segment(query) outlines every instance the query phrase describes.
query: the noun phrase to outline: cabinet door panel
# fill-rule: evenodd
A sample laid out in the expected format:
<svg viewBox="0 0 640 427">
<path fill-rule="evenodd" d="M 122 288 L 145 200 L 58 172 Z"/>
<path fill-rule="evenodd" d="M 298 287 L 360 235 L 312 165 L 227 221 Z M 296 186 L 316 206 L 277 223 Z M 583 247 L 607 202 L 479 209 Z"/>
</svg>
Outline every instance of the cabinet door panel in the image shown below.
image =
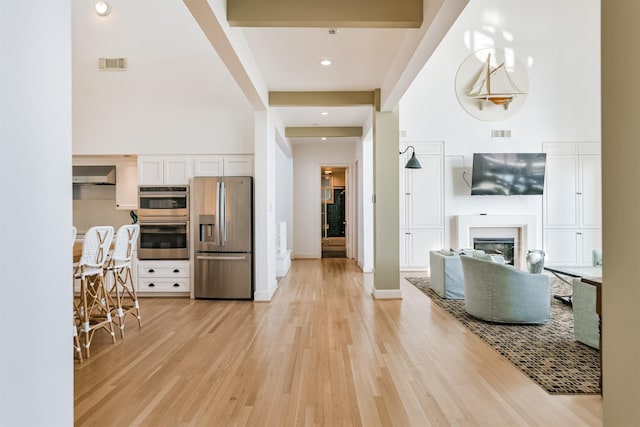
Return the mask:
<svg viewBox="0 0 640 427">
<path fill-rule="evenodd" d="M 191 177 L 190 159 L 184 158 L 176 158 L 174 159 L 170 158 L 165 160 L 164 167 L 164 184 L 173 184 L 184 185 L 188 184 Z"/>
<path fill-rule="evenodd" d="M 572 266 L 577 264 L 577 237 L 578 235 L 575 229 L 571 230 L 566 230 L 560 229 L 558 230 L 545 230 L 544 235 L 544 251 L 547 255 L 546 264 L 551 265 L 555 265 Z"/>
<path fill-rule="evenodd" d="M 411 246 L 410 250 L 411 258 L 409 263 L 411 267 L 421 269 L 429 269 L 429 251 L 442 249 L 444 244 L 444 234 L 443 230 L 411 230 Z"/>
<path fill-rule="evenodd" d="M 138 186 L 137 163 L 118 163 L 116 166 L 116 209 L 125 209 L 129 210 L 138 208 Z"/>
<path fill-rule="evenodd" d="M 409 225 L 410 228 L 432 228 L 444 226 L 443 219 L 443 161 L 442 156 L 429 156 L 417 155 L 418 159 L 422 165 L 421 169 L 407 170 L 409 192 L 411 193 L 409 204 L 409 217 L 411 221 Z"/>
<path fill-rule="evenodd" d="M 163 161 L 161 158 L 149 157 L 138 157 L 138 181 L 139 185 L 162 185 L 164 173 L 163 170 Z"/>
<path fill-rule="evenodd" d="M 248 156 L 225 156 L 224 159 L 224 176 L 253 176 L 253 158 Z"/>
<path fill-rule="evenodd" d="M 195 159 L 194 164 L 194 176 L 209 176 L 207 177 L 216 176 L 223 176 L 223 156 L 208 155 L 206 156 L 200 156 Z"/>
<path fill-rule="evenodd" d="M 547 160 L 544 196 L 544 211 L 545 227 L 577 227 L 577 211 L 576 194 L 578 191 L 576 182 L 578 167 L 578 158 L 575 156 L 560 156 L 548 155 Z"/>
<path fill-rule="evenodd" d="M 580 199 L 580 216 L 579 227 L 601 227 L 602 221 L 602 217 L 601 208 L 602 204 L 601 197 L 602 192 L 601 179 L 601 160 L 600 156 L 580 156 L 580 180 L 579 185 Z"/>
<path fill-rule="evenodd" d="M 399 237 L 400 242 L 399 243 L 399 258 L 400 258 L 399 262 L 400 268 L 407 267 L 409 264 L 408 253 L 409 255 L 408 246 L 408 241 L 410 237 L 409 231 L 405 230 L 400 230 Z"/>
</svg>

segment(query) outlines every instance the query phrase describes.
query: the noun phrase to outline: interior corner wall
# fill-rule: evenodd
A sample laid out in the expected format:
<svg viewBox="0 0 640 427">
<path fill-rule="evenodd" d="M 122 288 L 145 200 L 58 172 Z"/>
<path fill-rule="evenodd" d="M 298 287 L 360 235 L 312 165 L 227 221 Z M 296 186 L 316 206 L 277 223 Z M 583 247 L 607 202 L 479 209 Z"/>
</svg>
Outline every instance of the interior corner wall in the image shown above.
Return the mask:
<svg viewBox="0 0 640 427">
<path fill-rule="evenodd" d="M 0 131 L 0 196 L 4 203 L 0 220 L 0 426 L 73 426 L 73 395 L 72 302 L 73 296 L 71 270 L 72 250 L 71 229 L 72 223 L 71 200 L 71 43 L 70 0 L 1 0 L 0 5 Z"/>
<path fill-rule="evenodd" d="M 293 257 L 298 258 L 321 258 L 321 214 L 320 169 L 321 165 L 352 166 L 356 158 L 356 151 L 354 143 L 295 143 L 293 147 L 293 200 L 295 208 L 293 215 Z"/>
<path fill-rule="evenodd" d="M 468 4 L 402 99 L 400 105 L 400 129 L 406 130 L 406 142 L 445 140 L 445 247 L 451 247 L 451 224 L 454 214 L 510 214 L 535 213 L 538 218 L 537 247 L 542 245 L 542 196 L 470 196 L 470 190 L 462 178 L 462 171 L 471 172 L 473 152 L 541 152 L 544 141 L 600 141 L 600 0 L 559 0 L 551 2 L 532 0 L 511 1 L 497 0 L 473 0 Z M 495 122 L 485 122 L 472 117 L 459 105 L 455 91 L 455 77 L 460 65 L 472 52 L 487 47 L 510 48 L 526 66 L 529 80 L 529 92 L 523 107 L 509 118 Z M 511 130 L 512 138 L 491 138 L 491 130 Z"/>
<path fill-rule="evenodd" d="M 359 164 L 357 181 L 358 187 L 358 253 L 357 262 L 363 272 L 372 272 L 373 268 L 373 205 L 372 201 L 373 191 L 373 144 L 371 131 L 358 145 L 357 154 L 357 159 Z"/>
<path fill-rule="evenodd" d="M 229 72 L 182 1 L 157 1 L 151 8 L 149 2 L 110 0 L 111 12 L 103 17 L 96 15 L 92 2 L 72 1 L 73 130 L 73 154 L 254 154 L 254 111 Z M 98 59 L 102 57 L 123 57 L 127 59 L 127 71 L 98 71 Z"/>
<path fill-rule="evenodd" d="M 284 221 L 287 225 L 287 249 L 291 249 L 293 245 L 293 159 L 287 156 L 282 150 L 278 144 L 276 150 L 276 223 Z"/>
</svg>

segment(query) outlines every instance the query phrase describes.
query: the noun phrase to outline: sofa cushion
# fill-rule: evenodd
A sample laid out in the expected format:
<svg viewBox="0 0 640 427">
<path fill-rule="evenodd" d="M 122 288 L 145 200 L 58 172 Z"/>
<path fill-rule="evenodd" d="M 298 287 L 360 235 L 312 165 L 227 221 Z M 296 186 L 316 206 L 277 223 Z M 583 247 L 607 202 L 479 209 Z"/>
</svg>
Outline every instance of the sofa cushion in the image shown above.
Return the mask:
<svg viewBox="0 0 640 427">
<path fill-rule="evenodd" d="M 478 251 L 477 251 L 473 253 L 473 257 L 475 258 L 493 262 L 501 264 L 505 263 L 504 257 L 502 255 L 492 254 L 487 254 L 483 252 L 482 253 Z"/>
</svg>

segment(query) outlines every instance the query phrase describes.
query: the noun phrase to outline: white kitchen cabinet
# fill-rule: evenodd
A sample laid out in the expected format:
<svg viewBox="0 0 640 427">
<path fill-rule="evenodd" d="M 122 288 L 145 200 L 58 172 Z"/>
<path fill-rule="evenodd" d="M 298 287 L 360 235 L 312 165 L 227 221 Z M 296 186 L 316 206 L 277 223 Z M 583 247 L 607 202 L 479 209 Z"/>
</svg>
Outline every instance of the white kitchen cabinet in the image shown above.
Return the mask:
<svg viewBox="0 0 640 427">
<path fill-rule="evenodd" d="M 247 155 L 202 155 L 194 157 L 194 176 L 253 176 L 253 156 Z"/>
<path fill-rule="evenodd" d="M 253 176 L 253 156 L 241 155 L 236 155 L 232 156 L 224 156 L 224 176 Z"/>
<path fill-rule="evenodd" d="M 138 208 L 138 185 L 137 164 L 132 162 L 125 163 L 116 163 L 116 209 L 134 210 Z"/>
<path fill-rule="evenodd" d="M 187 156 L 138 156 L 138 185 L 187 185 L 192 175 L 191 166 L 193 157 Z"/>
<path fill-rule="evenodd" d="M 547 254 L 546 264 L 568 266 L 591 265 L 591 252 L 595 249 L 601 249 L 602 200 L 600 143 L 591 142 L 583 143 L 579 142 L 563 143 L 543 143 L 543 148 L 547 155 L 547 159 L 543 205 L 543 223 L 544 249 Z"/>
<path fill-rule="evenodd" d="M 144 293 L 149 292 L 171 293 L 178 292 L 189 292 L 190 287 L 189 260 L 140 260 L 138 263 L 138 292 Z"/>
<path fill-rule="evenodd" d="M 404 169 L 405 165 L 413 152 L 410 148 L 400 159 L 400 269 L 425 270 L 429 268 L 429 262 L 428 251 L 434 249 L 442 249 L 444 242 L 444 167 L 443 142 L 418 142 L 407 145 L 414 146 L 417 158 L 421 165 L 422 169 Z M 403 151 L 406 146 L 402 146 L 399 151 Z"/>
</svg>

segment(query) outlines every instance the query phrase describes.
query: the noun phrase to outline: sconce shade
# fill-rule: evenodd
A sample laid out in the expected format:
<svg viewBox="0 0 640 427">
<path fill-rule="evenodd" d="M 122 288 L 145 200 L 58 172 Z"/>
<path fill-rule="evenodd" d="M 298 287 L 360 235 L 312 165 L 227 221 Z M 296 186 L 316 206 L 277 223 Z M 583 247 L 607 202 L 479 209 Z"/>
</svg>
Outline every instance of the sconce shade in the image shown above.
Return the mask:
<svg viewBox="0 0 640 427">
<path fill-rule="evenodd" d="M 412 154 L 412 155 L 408 162 L 406 163 L 405 168 L 412 169 L 421 169 L 421 165 L 415 155 L 415 150 Z"/>
<path fill-rule="evenodd" d="M 413 151 L 411 157 L 407 163 L 406 162 L 405 168 L 412 169 L 420 169 L 422 168 L 420 163 L 416 157 L 415 154 L 415 149 L 413 146 L 409 145 L 404 151 L 399 152 L 401 155 L 405 153 L 411 148 Z"/>
</svg>

